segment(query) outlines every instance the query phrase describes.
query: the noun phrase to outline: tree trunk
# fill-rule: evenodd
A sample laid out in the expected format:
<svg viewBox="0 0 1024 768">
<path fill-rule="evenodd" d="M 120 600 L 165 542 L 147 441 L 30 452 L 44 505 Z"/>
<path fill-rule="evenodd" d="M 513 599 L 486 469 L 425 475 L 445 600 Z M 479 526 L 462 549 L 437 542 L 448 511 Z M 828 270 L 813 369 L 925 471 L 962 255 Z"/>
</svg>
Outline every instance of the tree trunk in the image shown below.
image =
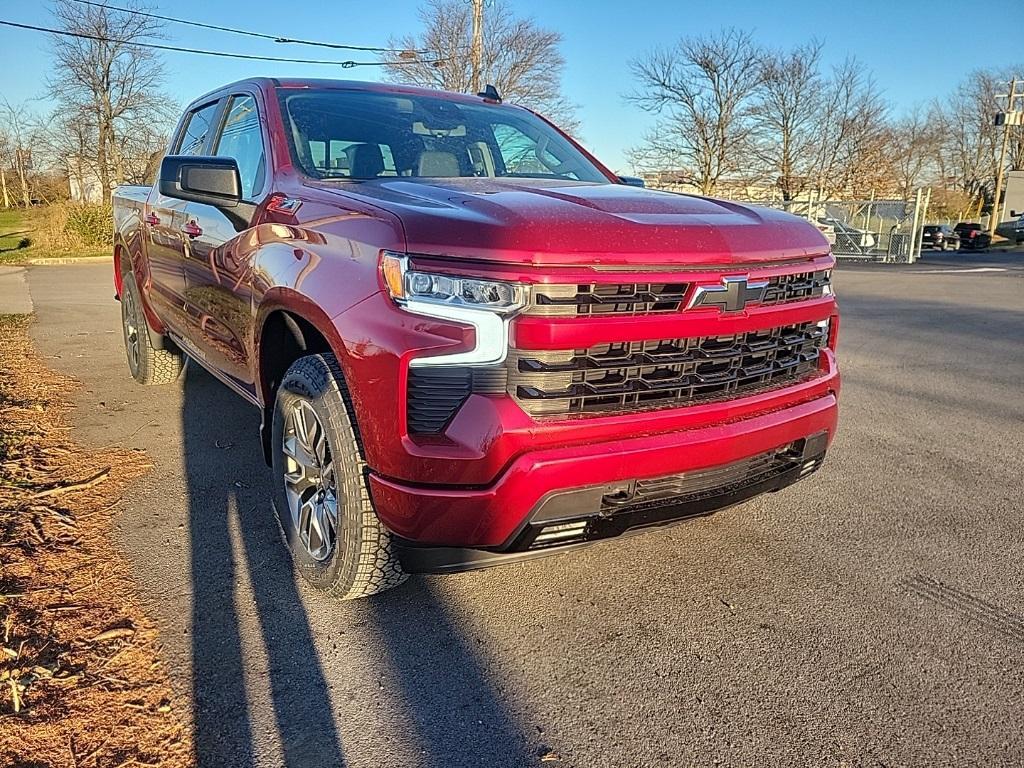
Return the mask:
<svg viewBox="0 0 1024 768">
<path fill-rule="evenodd" d="M 25 151 L 19 148 L 16 152 L 16 164 L 19 177 L 22 194 L 23 203 L 26 209 L 30 207 L 31 203 L 31 199 L 25 165 Z"/>
<path fill-rule="evenodd" d="M 109 126 L 102 111 L 97 108 L 98 132 L 97 153 L 96 157 L 101 188 L 101 202 L 106 203 L 110 202 L 110 161 L 108 152 L 109 144 Z"/>
<path fill-rule="evenodd" d="M 4 207 L 9 209 L 11 206 L 9 193 L 7 183 L 5 170 L 0 163 L 0 189 L 2 189 L 3 203 Z"/>
</svg>

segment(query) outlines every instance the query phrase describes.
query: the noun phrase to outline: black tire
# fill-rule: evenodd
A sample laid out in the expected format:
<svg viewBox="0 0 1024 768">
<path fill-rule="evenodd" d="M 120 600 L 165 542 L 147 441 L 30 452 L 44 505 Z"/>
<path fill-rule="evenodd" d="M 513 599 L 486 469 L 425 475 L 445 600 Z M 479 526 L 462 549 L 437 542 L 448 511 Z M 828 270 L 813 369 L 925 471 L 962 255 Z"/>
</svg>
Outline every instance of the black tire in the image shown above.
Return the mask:
<svg viewBox="0 0 1024 768">
<path fill-rule="evenodd" d="M 136 382 L 145 385 L 162 385 L 172 383 L 178 379 L 183 367 L 183 354 L 168 341 L 163 348 L 157 348 L 151 342 L 138 288 L 133 274 L 129 269 L 122 277 L 121 306 L 123 336 L 129 370 Z"/>
<path fill-rule="evenodd" d="M 366 597 L 396 587 L 407 578 L 393 549 L 390 535 L 375 513 L 369 493 L 368 472 L 357 424 L 339 364 L 333 355 L 326 353 L 301 357 L 291 365 L 278 388 L 274 406 L 272 428 L 272 460 L 274 483 L 274 509 L 297 570 L 314 587 L 334 597 L 345 599 Z M 307 405 L 311 408 L 326 440 L 331 471 L 337 515 L 333 544 L 326 554 L 316 559 L 304 542 L 290 505 L 285 476 L 287 458 L 284 448 L 287 415 Z"/>
</svg>

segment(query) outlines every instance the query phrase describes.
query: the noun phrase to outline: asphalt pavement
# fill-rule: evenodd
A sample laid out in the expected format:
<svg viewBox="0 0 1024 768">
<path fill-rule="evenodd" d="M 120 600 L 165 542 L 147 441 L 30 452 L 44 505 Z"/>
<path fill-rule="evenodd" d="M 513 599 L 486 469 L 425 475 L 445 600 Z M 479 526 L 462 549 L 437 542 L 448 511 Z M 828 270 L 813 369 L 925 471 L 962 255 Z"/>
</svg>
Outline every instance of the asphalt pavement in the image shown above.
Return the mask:
<svg viewBox="0 0 1024 768">
<path fill-rule="evenodd" d="M 268 475 L 259 451 L 256 411 L 193 365 L 177 385 L 144 389 L 131 381 L 124 358 L 109 264 L 32 267 L 28 275 L 37 318 L 32 335 L 50 365 L 81 380 L 74 420 L 78 440 L 88 446 L 119 444 L 148 450 L 156 466 L 120 504 L 117 537 L 163 634 L 163 647 L 184 714 L 193 718 L 203 766 L 707 766 L 871 766 L 1020 765 L 1024 760 L 1024 437 L 1024 256 L 953 256 L 904 267 L 842 265 L 835 276 L 841 308 L 840 356 L 844 377 L 840 434 L 821 472 L 792 488 L 691 523 L 557 557 L 463 575 L 414 578 L 400 589 L 367 601 L 326 602 L 294 579 L 269 508 Z"/>
<path fill-rule="evenodd" d="M 26 269 L 21 266 L 12 266 L 0 265 L 0 314 L 29 314 L 32 310 L 31 299 L 26 278 Z"/>
</svg>

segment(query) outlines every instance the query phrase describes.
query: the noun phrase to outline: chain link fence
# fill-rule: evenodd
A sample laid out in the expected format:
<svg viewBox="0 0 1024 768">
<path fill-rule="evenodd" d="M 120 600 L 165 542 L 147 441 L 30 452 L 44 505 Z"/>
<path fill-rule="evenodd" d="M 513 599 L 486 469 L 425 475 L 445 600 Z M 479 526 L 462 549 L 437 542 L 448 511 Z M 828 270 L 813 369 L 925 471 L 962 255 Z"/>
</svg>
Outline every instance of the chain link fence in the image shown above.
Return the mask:
<svg viewBox="0 0 1024 768">
<path fill-rule="evenodd" d="M 813 199 L 786 202 L 748 201 L 753 204 L 777 208 L 805 218 L 822 232 L 829 241 L 835 257 L 895 263 L 911 263 L 920 256 L 920 233 L 925 217 L 927 202 L 919 193 L 913 200 L 841 200 Z"/>
<path fill-rule="evenodd" d="M 811 199 L 785 202 L 780 201 L 748 200 L 743 202 L 780 209 L 805 218 L 819 229 L 829 241 L 835 257 L 894 263 L 913 263 L 921 254 L 921 232 L 927 212 L 928 196 L 919 192 L 912 200 L 885 199 L 845 200 Z"/>
</svg>

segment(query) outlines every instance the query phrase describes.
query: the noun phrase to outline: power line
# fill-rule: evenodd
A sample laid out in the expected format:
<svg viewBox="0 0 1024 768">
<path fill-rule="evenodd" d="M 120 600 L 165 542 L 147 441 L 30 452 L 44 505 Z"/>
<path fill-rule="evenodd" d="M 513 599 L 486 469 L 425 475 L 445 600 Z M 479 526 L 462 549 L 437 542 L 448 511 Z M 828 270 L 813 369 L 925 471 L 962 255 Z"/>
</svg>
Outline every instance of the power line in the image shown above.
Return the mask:
<svg viewBox="0 0 1024 768">
<path fill-rule="evenodd" d="M 87 33 L 74 32 L 18 23 L 6 20 L 0 20 L 0 25 L 69 37 L 87 39 L 103 42 L 116 43 L 130 46 L 177 52 L 228 58 L 274 62 L 339 66 L 346 69 L 365 66 L 375 66 L 417 64 L 427 63 L 431 64 L 442 63 L 445 59 L 435 59 L 429 60 L 419 59 L 404 61 L 378 62 L 300 59 L 254 55 L 197 49 L 151 43 L 113 39 Z"/>
<path fill-rule="evenodd" d="M 429 51 L 421 50 L 397 49 L 381 47 L 349 45 L 296 39 L 246 30 L 166 16 L 140 10 L 110 5 L 92 0 L 71 0 L 77 3 L 121 12 L 168 22 L 235 34 L 270 40 L 276 43 L 282 43 L 324 47 L 328 48 L 381 53 L 424 53 Z"/>
</svg>

